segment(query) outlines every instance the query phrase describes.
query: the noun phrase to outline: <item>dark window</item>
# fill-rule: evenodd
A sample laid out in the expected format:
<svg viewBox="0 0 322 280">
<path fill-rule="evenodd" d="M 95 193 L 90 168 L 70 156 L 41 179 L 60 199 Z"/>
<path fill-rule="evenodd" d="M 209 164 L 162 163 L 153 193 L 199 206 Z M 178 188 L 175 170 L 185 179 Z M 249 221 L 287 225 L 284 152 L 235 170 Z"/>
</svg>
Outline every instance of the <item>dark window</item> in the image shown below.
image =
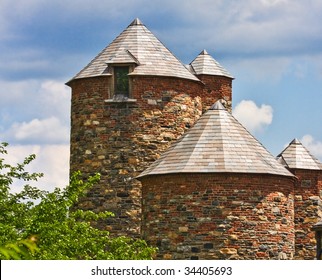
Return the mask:
<svg viewBox="0 0 322 280">
<path fill-rule="evenodd" d="M 307 188 L 311 187 L 311 180 L 302 180 L 301 182 L 301 186 L 304 187 L 309 187 Z"/>
<path fill-rule="evenodd" d="M 118 67 L 114 67 L 114 94 L 117 95 L 121 95 L 125 97 L 129 97 L 129 80 L 128 76 L 129 72 L 129 67 L 125 67 L 117 66 Z"/>
</svg>

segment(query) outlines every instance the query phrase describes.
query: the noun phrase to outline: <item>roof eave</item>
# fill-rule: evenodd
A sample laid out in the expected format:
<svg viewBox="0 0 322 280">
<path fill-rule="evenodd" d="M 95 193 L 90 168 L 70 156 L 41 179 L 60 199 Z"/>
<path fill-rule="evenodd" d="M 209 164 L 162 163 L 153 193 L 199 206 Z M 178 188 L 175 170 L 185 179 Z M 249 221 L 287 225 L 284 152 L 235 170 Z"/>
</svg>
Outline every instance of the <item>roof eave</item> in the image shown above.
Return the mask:
<svg viewBox="0 0 322 280">
<path fill-rule="evenodd" d="M 110 77 L 113 75 L 110 73 L 104 73 L 102 74 L 94 75 L 83 77 L 75 77 L 71 79 L 67 82 L 66 81 L 65 85 L 70 86 L 72 81 L 79 80 L 92 78 L 101 77 Z"/>
<path fill-rule="evenodd" d="M 156 173 L 150 172 L 152 173 L 142 174 L 138 175 L 135 179 L 140 180 L 143 178 L 147 177 L 156 176 L 173 175 L 178 174 L 176 175 L 191 174 L 232 174 L 236 175 L 240 174 L 247 175 L 263 175 L 276 176 L 287 177 L 295 179 L 297 179 L 297 177 L 295 175 L 288 171 L 289 174 L 285 174 L 269 172 L 232 172 L 228 171 L 208 172 L 195 172 L 181 171 L 178 171 L 174 172 L 168 172 L 162 173 L 160 172 Z"/>
<path fill-rule="evenodd" d="M 233 80 L 235 79 L 233 76 L 225 74 L 221 74 L 217 73 L 216 74 L 212 73 L 213 74 L 207 73 L 197 73 L 197 71 L 195 75 L 198 76 L 204 75 L 205 76 L 217 76 L 229 78 Z"/>
<path fill-rule="evenodd" d="M 186 77 L 171 75 L 154 74 L 149 74 L 133 73 L 129 73 L 128 76 L 138 76 L 155 77 L 160 77 L 177 78 L 187 80 L 192 80 L 190 81 L 198 82 L 202 83 L 202 81 L 196 77 L 195 78 L 195 79 L 190 78 Z"/>
</svg>

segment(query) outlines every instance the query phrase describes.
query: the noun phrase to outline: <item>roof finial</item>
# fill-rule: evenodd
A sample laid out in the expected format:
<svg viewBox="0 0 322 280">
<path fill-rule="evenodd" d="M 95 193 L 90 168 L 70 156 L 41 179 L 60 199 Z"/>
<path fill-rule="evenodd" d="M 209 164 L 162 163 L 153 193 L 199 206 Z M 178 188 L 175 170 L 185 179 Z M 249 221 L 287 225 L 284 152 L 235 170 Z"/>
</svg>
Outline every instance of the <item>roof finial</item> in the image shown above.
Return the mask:
<svg viewBox="0 0 322 280">
<path fill-rule="evenodd" d="M 136 20 L 135 18 L 129 26 L 139 25 L 143 25 L 143 24 L 139 18 L 136 18 Z"/>
<path fill-rule="evenodd" d="M 216 101 L 212 106 L 211 106 L 209 110 L 226 110 L 226 109 L 222 103 L 221 100 Z"/>
<path fill-rule="evenodd" d="M 294 138 L 291 142 L 290 144 L 301 144 L 301 142 L 296 138 Z"/>
<path fill-rule="evenodd" d="M 209 54 L 206 50 L 205 48 L 200 54 L 201 55 L 208 55 Z"/>
</svg>

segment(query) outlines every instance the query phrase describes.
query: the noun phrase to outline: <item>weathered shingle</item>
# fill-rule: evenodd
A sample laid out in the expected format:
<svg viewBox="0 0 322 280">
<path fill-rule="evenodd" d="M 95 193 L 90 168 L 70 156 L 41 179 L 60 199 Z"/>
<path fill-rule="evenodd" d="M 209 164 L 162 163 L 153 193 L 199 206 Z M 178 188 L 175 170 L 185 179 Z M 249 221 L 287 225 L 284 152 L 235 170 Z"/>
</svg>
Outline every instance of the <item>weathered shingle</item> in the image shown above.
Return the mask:
<svg viewBox="0 0 322 280">
<path fill-rule="evenodd" d="M 139 19 L 135 19 L 115 40 L 102 51 L 82 70 L 71 80 L 76 79 L 103 75 L 107 73 L 107 69 L 108 65 L 119 64 L 132 64 L 136 65 L 133 72 L 128 75 L 145 75 L 160 76 L 175 77 L 199 81 L 199 79 L 188 70 L 163 44 L 145 27 Z"/>
<path fill-rule="evenodd" d="M 277 156 L 278 161 L 285 166 L 292 169 L 305 169 L 318 170 L 322 170 L 322 166 L 320 162 L 312 155 L 310 153 L 302 144 L 298 139 L 293 139 L 289 145 Z"/>
<path fill-rule="evenodd" d="M 233 76 L 223 67 L 210 55 L 208 53 L 206 50 L 203 50 L 190 64 L 189 70 L 190 68 L 197 75 L 212 75 L 223 76 L 231 78 L 233 78 Z"/>
<path fill-rule="evenodd" d="M 139 177 L 150 175 L 177 173 L 215 173 L 219 172 L 240 173 L 250 173 L 273 174 L 287 176 L 293 176 L 286 168 L 277 161 L 218 101 L 214 106 L 199 119 L 195 125 L 166 151 L 161 157 L 142 173 Z"/>
</svg>

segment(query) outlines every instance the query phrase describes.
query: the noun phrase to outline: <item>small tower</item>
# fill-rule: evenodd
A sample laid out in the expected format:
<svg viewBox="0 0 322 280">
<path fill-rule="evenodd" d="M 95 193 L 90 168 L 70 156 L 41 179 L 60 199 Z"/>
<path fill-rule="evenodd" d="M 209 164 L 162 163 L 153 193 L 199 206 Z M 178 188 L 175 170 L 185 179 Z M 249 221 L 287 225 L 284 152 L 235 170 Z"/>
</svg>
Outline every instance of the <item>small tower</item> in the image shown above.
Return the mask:
<svg viewBox="0 0 322 280">
<path fill-rule="evenodd" d="M 194 126 L 176 142 L 156 161 L 138 177 L 142 184 L 142 234 L 144 239 L 159 247 L 159 258 L 188 259 L 292 259 L 294 252 L 294 233 L 293 208 L 294 176 L 275 159 L 218 101 L 197 122 Z"/>
<path fill-rule="evenodd" d="M 290 170 L 298 179 L 295 186 L 294 199 L 295 244 L 295 259 L 314 259 L 316 242 L 314 236 L 314 232 L 311 231 L 312 226 L 322 219 L 322 165 L 302 144 L 298 139 L 294 139 L 290 143 L 278 156 L 278 161 Z"/>
<path fill-rule="evenodd" d="M 204 106 L 204 111 L 208 110 L 210 106 L 214 103 L 214 96 L 216 100 L 224 100 L 226 108 L 231 111 L 232 103 L 232 84 L 233 76 L 222 66 L 204 49 L 190 64 L 190 68 L 195 75 L 204 83 L 204 87 L 202 97 L 203 102 Z"/>
<path fill-rule="evenodd" d="M 141 184 L 135 178 L 164 152 L 169 146 L 198 120 L 202 113 L 203 104 L 203 96 L 205 84 L 194 74 L 189 71 L 145 26 L 139 19 L 135 19 L 115 40 L 104 49 L 83 69 L 66 84 L 72 88 L 71 129 L 71 151 L 70 168 L 71 172 L 79 170 L 86 176 L 99 172 L 101 176 L 101 182 L 87 193 L 86 197 L 80 201 L 78 207 L 98 211 L 112 211 L 116 216 L 97 225 L 97 227 L 108 230 L 113 234 L 138 236 L 140 231 L 141 211 Z M 218 95 L 213 94 L 213 102 L 217 101 Z"/>
</svg>

